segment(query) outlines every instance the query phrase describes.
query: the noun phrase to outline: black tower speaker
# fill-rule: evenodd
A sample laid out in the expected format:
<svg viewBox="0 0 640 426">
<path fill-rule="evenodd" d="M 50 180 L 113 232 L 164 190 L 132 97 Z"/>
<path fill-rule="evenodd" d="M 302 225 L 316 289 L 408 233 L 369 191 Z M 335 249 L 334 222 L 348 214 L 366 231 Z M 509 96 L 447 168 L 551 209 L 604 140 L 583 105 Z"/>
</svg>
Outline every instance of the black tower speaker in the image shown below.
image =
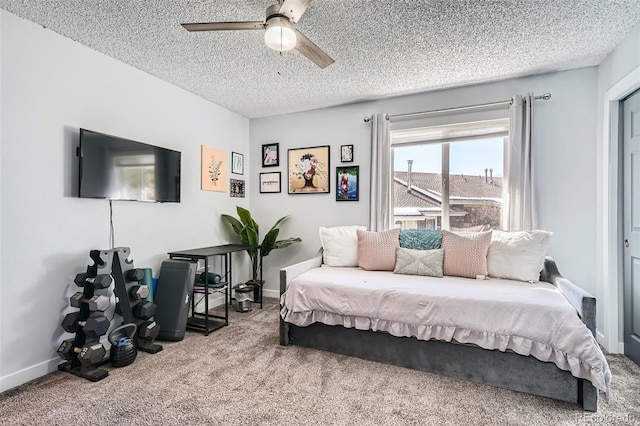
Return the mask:
<svg viewBox="0 0 640 426">
<path fill-rule="evenodd" d="M 186 261 L 172 260 L 166 260 L 162 263 L 154 298 L 154 302 L 157 307 L 155 314 L 155 320 L 160 326 L 158 339 L 173 341 L 183 340 L 185 334 L 197 264 Z"/>
</svg>

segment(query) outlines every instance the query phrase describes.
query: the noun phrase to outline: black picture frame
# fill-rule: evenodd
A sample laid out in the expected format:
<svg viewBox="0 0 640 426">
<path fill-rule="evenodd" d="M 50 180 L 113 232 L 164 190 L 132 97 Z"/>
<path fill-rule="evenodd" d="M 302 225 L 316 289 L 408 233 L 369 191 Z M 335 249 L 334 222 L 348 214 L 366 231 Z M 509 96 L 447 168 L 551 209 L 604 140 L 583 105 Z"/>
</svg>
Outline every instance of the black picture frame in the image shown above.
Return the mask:
<svg viewBox="0 0 640 426">
<path fill-rule="evenodd" d="M 354 145 L 350 144 L 351 145 L 341 145 L 340 150 L 341 158 L 341 162 L 346 163 L 353 162 L 354 160 Z"/>
<path fill-rule="evenodd" d="M 262 145 L 261 154 L 262 160 L 262 167 L 275 167 L 279 166 L 279 143 L 269 143 Z"/>
<path fill-rule="evenodd" d="M 245 181 L 243 180 L 232 179 L 234 178 L 230 179 L 230 197 L 239 198 L 244 198 L 245 196 Z"/>
<path fill-rule="evenodd" d="M 260 193 L 281 193 L 281 172 L 266 172 L 259 174 L 259 185 Z"/>
<path fill-rule="evenodd" d="M 331 192 L 330 145 L 299 148 L 288 149 L 288 194 L 327 194 Z"/>
<path fill-rule="evenodd" d="M 338 166 L 336 169 L 336 201 L 359 201 L 359 166 Z"/>
<path fill-rule="evenodd" d="M 232 152 L 232 173 L 235 174 L 243 175 L 244 169 L 244 155 L 236 152 Z"/>
</svg>

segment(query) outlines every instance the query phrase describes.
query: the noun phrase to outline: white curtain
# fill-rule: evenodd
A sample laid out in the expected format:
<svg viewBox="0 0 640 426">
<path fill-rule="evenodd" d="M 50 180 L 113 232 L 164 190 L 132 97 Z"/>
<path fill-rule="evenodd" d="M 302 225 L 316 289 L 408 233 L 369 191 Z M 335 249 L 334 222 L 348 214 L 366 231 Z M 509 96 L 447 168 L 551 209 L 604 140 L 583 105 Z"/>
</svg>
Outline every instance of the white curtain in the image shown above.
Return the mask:
<svg viewBox="0 0 640 426">
<path fill-rule="evenodd" d="M 374 231 L 386 230 L 390 228 L 390 217 L 392 216 L 391 183 L 391 175 L 392 171 L 389 126 L 389 121 L 385 114 L 380 113 L 373 115 L 371 123 L 371 184 L 370 207 L 369 230 Z"/>
<path fill-rule="evenodd" d="M 532 113 L 533 97 L 530 93 L 524 96 L 516 95 L 510 108 L 510 120 L 509 143 L 507 154 L 508 158 L 507 170 L 505 174 L 507 184 L 506 189 L 506 209 L 503 209 L 503 230 L 527 230 L 536 229 L 537 225 L 535 215 L 535 202 L 533 190 L 534 174 L 532 156 Z"/>
</svg>

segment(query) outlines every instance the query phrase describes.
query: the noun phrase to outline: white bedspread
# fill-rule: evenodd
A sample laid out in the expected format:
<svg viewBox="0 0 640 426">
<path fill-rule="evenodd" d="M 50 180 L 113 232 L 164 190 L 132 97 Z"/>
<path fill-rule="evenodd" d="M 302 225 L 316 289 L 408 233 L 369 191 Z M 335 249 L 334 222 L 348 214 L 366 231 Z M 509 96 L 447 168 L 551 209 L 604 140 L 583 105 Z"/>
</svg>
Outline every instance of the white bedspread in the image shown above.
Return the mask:
<svg viewBox="0 0 640 426">
<path fill-rule="evenodd" d="M 306 326 L 315 322 L 364 330 L 385 331 L 395 336 L 414 337 L 423 340 L 433 339 L 475 344 L 485 349 L 511 350 L 519 354 L 554 363 L 561 369 L 569 371 L 576 377 L 587 379 L 608 396 L 611 378 L 608 364 L 594 337 L 580 319 L 576 311 L 554 285 L 545 282 L 529 283 L 500 279 L 480 280 L 452 277 L 437 278 L 395 274 L 391 272 L 369 271 L 353 268 L 323 266 L 303 273 L 292 281 L 281 298 L 281 316 L 287 322 L 300 326 Z"/>
</svg>

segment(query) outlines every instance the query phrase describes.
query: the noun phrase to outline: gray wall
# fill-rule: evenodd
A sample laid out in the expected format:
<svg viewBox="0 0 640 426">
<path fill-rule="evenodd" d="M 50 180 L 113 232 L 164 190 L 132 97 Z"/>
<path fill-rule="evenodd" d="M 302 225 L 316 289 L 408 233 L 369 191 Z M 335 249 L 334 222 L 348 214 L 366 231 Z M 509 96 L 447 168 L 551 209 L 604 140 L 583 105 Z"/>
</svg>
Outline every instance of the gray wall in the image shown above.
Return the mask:
<svg viewBox="0 0 640 426">
<path fill-rule="evenodd" d="M 554 232 L 549 253 L 557 260 L 562 273 L 590 292 L 596 292 L 595 271 L 596 182 L 596 103 L 597 67 L 591 67 L 564 72 L 515 79 L 492 83 L 452 89 L 267 118 L 251 120 L 251 148 L 253 153 L 259 152 L 261 143 L 280 142 L 280 166 L 276 168 L 261 168 L 260 157 L 253 154 L 251 161 L 251 179 L 258 183 L 258 173 L 278 170 L 283 172 L 283 192 L 279 194 L 260 194 L 257 185 L 252 186 L 250 201 L 252 209 L 259 212 L 258 219 L 261 225 L 268 226 L 282 215 L 291 213 L 292 217 L 283 231 L 285 236 L 299 236 L 304 240 L 300 247 L 273 252 L 265 261 L 266 288 L 276 294 L 278 271 L 282 266 L 311 257 L 320 245 L 317 227 L 347 224 L 368 224 L 370 161 L 370 124 L 363 123 L 363 116 L 378 112 L 393 114 L 504 100 L 515 94 L 552 92 L 551 101 L 537 101 L 534 110 L 534 164 L 536 175 L 535 191 L 538 196 L 539 228 Z M 355 165 L 361 166 L 360 202 L 335 202 L 335 189 L 329 194 L 287 195 L 287 149 L 327 144 L 331 146 L 331 171 L 339 164 L 339 146 L 345 144 L 355 144 Z"/>
<path fill-rule="evenodd" d="M 0 392 L 54 370 L 61 361 L 55 351 L 59 342 L 70 335 L 64 334 L 59 324 L 68 307 L 68 296 L 77 290 L 72 279 L 90 263 L 89 250 L 109 248 L 109 206 L 106 200 L 74 198 L 77 186 L 77 160 L 74 153 L 80 127 L 182 151 L 182 202 L 161 204 L 133 202 L 114 202 L 115 245 L 129 246 L 136 267 L 152 267 L 156 277 L 165 252 L 228 242 L 228 236 L 220 227 L 219 213 L 232 213 L 237 203 L 248 206 L 248 199 L 230 199 L 229 194 L 200 191 L 200 144 L 226 150 L 230 161 L 231 150 L 245 154 L 245 161 L 249 159 L 249 120 L 5 11 L 0 11 L 1 35 L 1 179 L 0 344 Z M 238 267 L 237 279 L 243 275 Z"/>
</svg>

